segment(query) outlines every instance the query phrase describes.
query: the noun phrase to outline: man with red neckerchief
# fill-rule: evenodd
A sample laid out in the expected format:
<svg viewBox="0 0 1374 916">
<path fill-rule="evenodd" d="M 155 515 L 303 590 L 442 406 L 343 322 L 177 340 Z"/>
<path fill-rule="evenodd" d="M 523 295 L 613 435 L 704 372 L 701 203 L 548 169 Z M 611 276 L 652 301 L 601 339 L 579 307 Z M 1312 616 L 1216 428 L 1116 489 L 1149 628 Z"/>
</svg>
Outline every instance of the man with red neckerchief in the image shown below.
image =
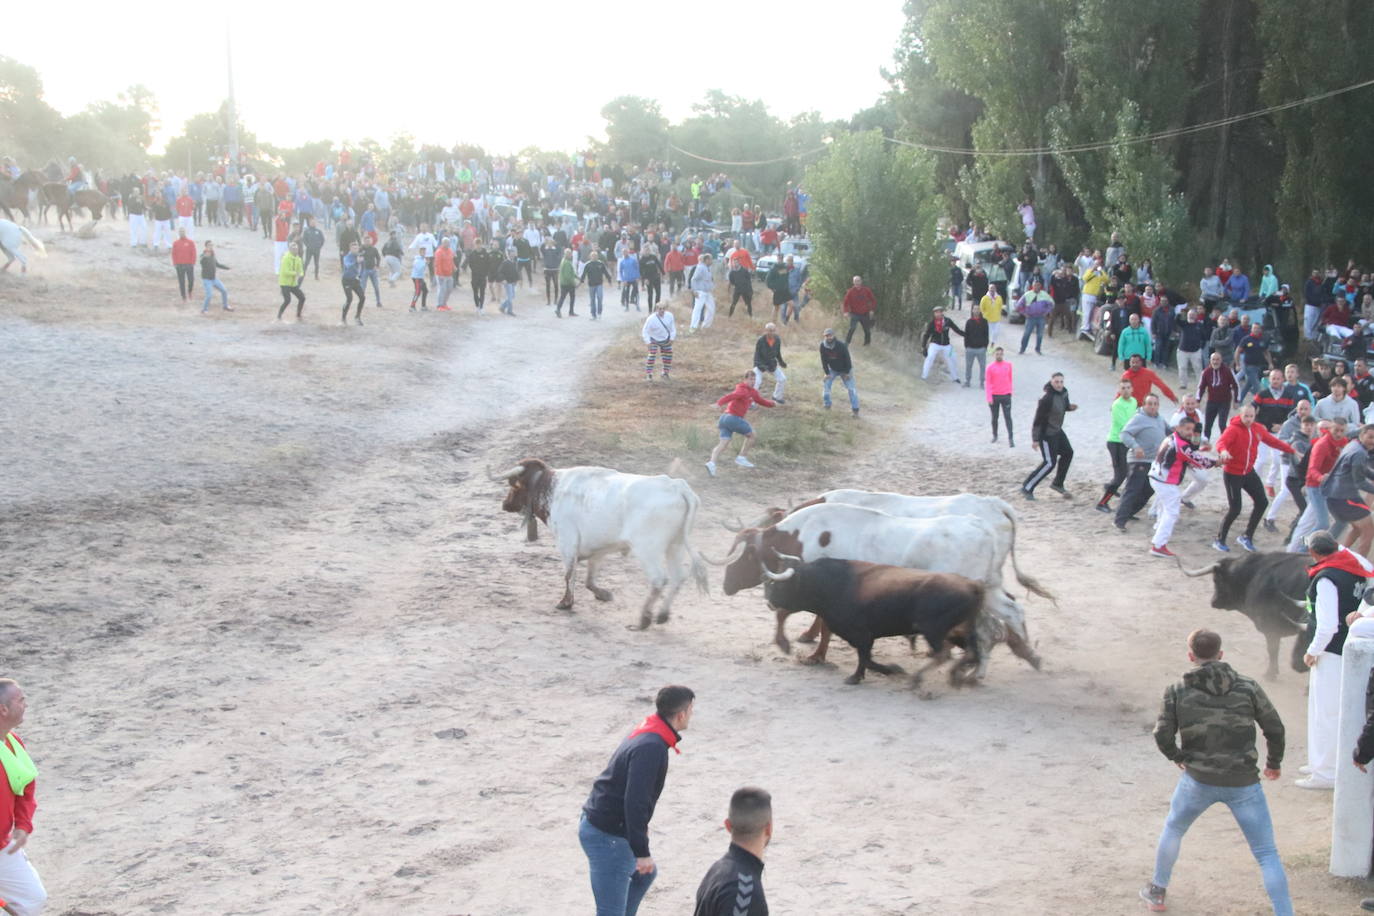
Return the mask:
<svg viewBox="0 0 1374 916">
<path fill-rule="evenodd" d="M 670 686 L 660 689 L 655 700 L 656 712 L 648 717 L 621 742 L 602 774 L 597 778 L 583 807 L 578 836 L 587 857 L 597 916 L 635 916 L 643 898 L 658 873 L 649 849 L 648 826 L 667 777 L 669 747 L 677 754 L 682 731 L 687 729 L 693 710 L 694 692 L 685 686 Z"/>
<path fill-rule="evenodd" d="M 47 895 L 40 878 L 30 863 L 24 848 L 33 829 L 33 816 L 36 808 L 35 793 L 37 771 L 22 742 L 11 730 L 23 722 L 26 705 L 25 693 L 14 680 L 0 677 L 0 904 L 15 916 L 38 916 L 45 908 Z"/>
</svg>

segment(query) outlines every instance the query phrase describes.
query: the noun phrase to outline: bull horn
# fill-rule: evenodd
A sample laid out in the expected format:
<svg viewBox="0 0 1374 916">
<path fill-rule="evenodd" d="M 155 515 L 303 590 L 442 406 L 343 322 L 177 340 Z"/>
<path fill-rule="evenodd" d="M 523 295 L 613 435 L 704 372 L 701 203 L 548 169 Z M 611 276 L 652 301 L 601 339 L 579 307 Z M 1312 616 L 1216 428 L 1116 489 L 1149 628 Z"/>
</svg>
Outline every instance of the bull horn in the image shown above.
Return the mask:
<svg viewBox="0 0 1374 916">
<path fill-rule="evenodd" d="M 781 573 L 774 573 L 765 566 L 762 566 L 761 569 L 764 576 L 773 581 L 781 581 L 789 579 L 795 574 L 796 568 L 792 567 L 785 570 Z"/>
<path fill-rule="evenodd" d="M 712 565 L 717 566 L 728 566 L 740 557 L 748 546 L 746 542 L 739 542 L 733 547 L 731 552 L 724 559 L 718 560 L 712 558 L 703 553 L 701 555 L 703 560 Z"/>
<path fill-rule="evenodd" d="M 523 465 L 517 464 L 508 470 L 499 474 L 492 475 L 488 468 L 488 476 L 490 480 L 495 481 L 507 480 L 520 474 L 524 471 Z"/>
<path fill-rule="evenodd" d="M 1183 566 L 1181 559 L 1175 557 L 1176 562 L 1180 569 L 1186 576 L 1193 577 L 1200 577 L 1211 573 L 1220 565 L 1219 561 L 1198 570 L 1189 570 Z"/>
<path fill-rule="evenodd" d="M 744 530 L 744 526 L 741 523 L 738 528 L 723 520 L 720 523 L 721 527 L 730 532 L 736 534 Z"/>
<path fill-rule="evenodd" d="M 802 563 L 803 561 L 801 557 L 784 554 L 773 548 L 773 552 L 776 557 L 785 561 L 789 561 L 798 563 Z"/>
</svg>

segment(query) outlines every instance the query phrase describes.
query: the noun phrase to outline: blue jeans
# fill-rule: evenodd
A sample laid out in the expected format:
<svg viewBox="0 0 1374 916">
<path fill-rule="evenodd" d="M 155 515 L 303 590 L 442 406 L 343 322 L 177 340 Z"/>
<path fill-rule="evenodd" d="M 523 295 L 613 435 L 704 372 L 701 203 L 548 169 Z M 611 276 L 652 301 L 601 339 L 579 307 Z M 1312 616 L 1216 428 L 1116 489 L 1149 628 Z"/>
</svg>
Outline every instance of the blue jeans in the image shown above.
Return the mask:
<svg viewBox="0 0 1374 916">
<path fill-rule="evenodd" d="M 657 871 L 644 875 L 635 872 L 635 857 L 626 839 L 603 831 L 589 823 L 584 815 L 580 821 L 578 831 L 580 843 L 588 859 L 590 878 L 596 907 L 594 916 L 635 916 L 645 894 L 656 877 Z"/>
<path fill-rule="evenodd" d="M 380 305 L 379 271 L 375 269 L 364 269 L 361 273 L 360 284 L 365 290 L 370 279 L 375 295 L 376 302 L 379 308 Z"/>
<path fill-rule="evenodd" d="M 1185 772 L 1181 775 L 1171 801 L 1171 807 L 1158 844 L 1153 884 L 1167 888 L 1173 866 L 1178 857 L 1183 836 L 1195 820 L 1210 806 L 1217 803 L 1226 804 L 1237 821 L 1261 869 L 1263 883 L 1271 901 L 1276 916 L 1292 916 L 1293 910 L 1286 877 L 1274 840 L 1272 823 L 1262 787 L 1259 782 L 1243 787 L 1226 787 L 1206 785 L 1197 781 Z"/>
<path fill-rule="evenodd" d="M 1036 335 L 1035 351 L 1040 354 L 1045 328 L 1045 316 L 1033 317 L 1027 316 L 1020 345 L 1020 354 L 1025 352 L 1032 330 L 1034 330 Z"/>
<path fill-rule="evenodd" d="M 1241 403 L 1249 393 L 1259 392 L 1262 386 L 1261 376 L 1262 366 L 1244 365 L 1243 370 L 1243 382 L 1236 403 Z"/>
<path fill-rule="evenodd" d="M 826 374 L 823 384 L 823 403 L 826 408 L 831 407 L 831 391 L 834 379 L 840 378 L 848 392 L 851 407 L 854 411 L 859 409 L 859 401 L 856 390 L 856 385 L 853 372 L 842 375 L 831 372 Z"/>
<path fill-rule="evenodd" d="M 202 281 L 205 294 L 202 311 L 207 311 L 210 306 L 214 289 L 218 290 L 221 295 L 222 306 L 228 307 L 228 298 L 226 288 L 218 278 L 212 279 L 203 279 Z"/>
<path fill-rule="evenodd" d="M 513 302 L 516 292 L 516 283 L 504 282 L 505 293 L 505 297 L 500 306 L 500 311 L 513 315 Z"/>
<path fill-rule="evenodd" d="M 604 285 L 600 284 L 596 285 L 589 285 L 588 290 L 590 314 L 593 319 L 599 317 L 602 313 Z"/>
</svg>

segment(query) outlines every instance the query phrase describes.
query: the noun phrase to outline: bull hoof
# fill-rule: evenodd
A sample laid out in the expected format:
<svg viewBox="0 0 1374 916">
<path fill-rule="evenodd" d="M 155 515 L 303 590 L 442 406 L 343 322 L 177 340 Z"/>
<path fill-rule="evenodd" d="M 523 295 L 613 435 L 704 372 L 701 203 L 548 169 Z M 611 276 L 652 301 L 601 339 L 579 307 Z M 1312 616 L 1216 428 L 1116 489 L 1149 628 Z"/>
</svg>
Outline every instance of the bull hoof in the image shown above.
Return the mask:
<svg viewBox="0 0 1374 916">
<path fill-rule="evenodd" d="M 904 669 L 895 664 L 887 664 L 883 665 L 875 665 L 875 670 L 884 675 L 896 675 L 905 674 Z"/>
<path fill-rule="evenodd" d="M 916 691 L 919 700 L 926 701 L 933 701 L 936 697 L 934 692 L 929 690 L 919 689 Z"/>
<path fill-rule="evenodd" d="M 571 610 L 573 607 L 573 601 L 569 598 L 565 598 L 556 605 L 556 608 L 560 610 Z"/>
<path fill-rule="evenodd" d="M 845 679 L 844 683 L 851 686 L 860 684 L 862 680 L 860 675 L 855 674 L 850 676 Z"/>
<path fill-rule="evenodd" d="M 798 637 L 797 638 L 797 642 L 805 644 L 810 644 L 816 642 L 816 636 L 808 632 L 805 632 Z"/>
<path fill-rule="evenodd" d="M 650 627 L 652 619 L 649 613 L 645 613 L 641 615 L 637 629 L 644 630 Z"/>
<path fill-rule="evenodd" d="M 613 593 L 609 590 L 597 587 L 591 587 L 590 589 L 597 600 L 605 602 L 611 601 L 613 597 Z"/>
<path fill-rule="evenodd" d="M 666 624 L 670 619 L 670 612 L 665 610 L 660 612 L 655 618 L 655 622 L 659 624 Z"/>
<path fill-rule="evenodd" d="M 817 653 L 813 653 L 809 655 L 798 656 L 797 661 L 801 664 L 811 666 L 819 665 L 825 661 L 825 658 Z"/>
<path fill-rule="evenodd" d="M 1035 655 L 1027 659 L 1028 663 L 1033 667 L 1033 669 L 1038 671 L 1042 670 L 1043 662 L 1042 658 L 1038 655 Z"/>
</svg>

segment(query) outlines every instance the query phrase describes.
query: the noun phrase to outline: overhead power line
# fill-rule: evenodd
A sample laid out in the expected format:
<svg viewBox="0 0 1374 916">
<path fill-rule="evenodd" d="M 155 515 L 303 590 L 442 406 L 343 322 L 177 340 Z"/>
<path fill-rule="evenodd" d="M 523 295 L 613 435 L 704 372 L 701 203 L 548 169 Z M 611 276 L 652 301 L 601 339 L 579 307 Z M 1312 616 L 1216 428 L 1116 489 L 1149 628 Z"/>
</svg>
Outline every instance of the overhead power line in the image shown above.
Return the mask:
<svg viewBox="0 0 1374 916">
<path fill-rule="evenodd" d="M 935 153 L 1011 157 L 1026 157 L 1050 154 L 1069 154 L 1107 150 L 1119 145 L 1132 145 L 1157 142 L 1206 131 L 1300 107 L 1362 89 L 1374 86 L 1374 79 L 1367 79 L 1347 86 L 1256 110 L 1183 127 L 1173 128 L 1125 138 L 1095 141 L 1069 145 L 996 149 L 963 148 L 921 143 L 883 136 L 887 142 Z M 729 166 L 749 166 L 773 164 L 812 155 L 824 151 L 826 147 L 767 160 L 735 162 L 708 158 L 671 144 L 671 148 L 684 155 L 710 163 Z"/>
</svg>

